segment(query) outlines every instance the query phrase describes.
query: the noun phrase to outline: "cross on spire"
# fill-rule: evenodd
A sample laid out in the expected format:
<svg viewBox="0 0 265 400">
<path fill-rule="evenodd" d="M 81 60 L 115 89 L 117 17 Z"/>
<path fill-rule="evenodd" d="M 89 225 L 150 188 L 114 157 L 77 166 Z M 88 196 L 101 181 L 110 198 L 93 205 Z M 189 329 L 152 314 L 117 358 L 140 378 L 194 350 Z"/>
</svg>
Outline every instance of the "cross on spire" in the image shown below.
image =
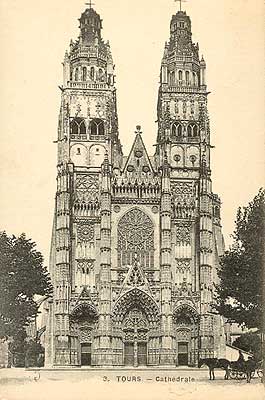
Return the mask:
<svg viewBox="0 0 265 400">
<path fill-rule="evenodd" d="M 89 2 L 85 3 L 85 5 L 89 5 L 90 10 L 92 8 L 93 7 L 91 6 L 96 4 L 91 2 L 93 1 L 89 0 Z"/>
<path fill-rule="evenodd" d="M 179 2 L 180 4 L 180 10 L 178 11 L 182 11 L 182 3 L 188 1 L 186 0 L 174 0 L 175 2 Z"/>
</svg>

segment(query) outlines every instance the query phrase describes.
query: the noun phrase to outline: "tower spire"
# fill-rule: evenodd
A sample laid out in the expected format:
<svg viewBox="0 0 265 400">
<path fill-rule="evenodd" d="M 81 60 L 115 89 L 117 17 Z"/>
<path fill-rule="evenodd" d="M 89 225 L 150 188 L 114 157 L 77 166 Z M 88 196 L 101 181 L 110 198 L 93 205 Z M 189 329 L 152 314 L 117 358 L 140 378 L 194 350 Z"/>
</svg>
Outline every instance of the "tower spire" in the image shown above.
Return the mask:
<svg viewBox="0 0 265 400">
<path fill-rule="evenodd" d="M 182 11 L 182 3 L 188 1 L 186 0 L 175 0 L 173 1 L 178 2 L 181 4 L 179 5 L 180 7 L 179 11 Z"/>
<path fill-rule="evenodd" d="M 96 4 L 91 2 L 93 1 L 89 0 L 89 2 L 86 2 L 85 5 L 88 5 L 90 9 L 91 9 L 93 5 L 94 5 Z"/>
</svg>

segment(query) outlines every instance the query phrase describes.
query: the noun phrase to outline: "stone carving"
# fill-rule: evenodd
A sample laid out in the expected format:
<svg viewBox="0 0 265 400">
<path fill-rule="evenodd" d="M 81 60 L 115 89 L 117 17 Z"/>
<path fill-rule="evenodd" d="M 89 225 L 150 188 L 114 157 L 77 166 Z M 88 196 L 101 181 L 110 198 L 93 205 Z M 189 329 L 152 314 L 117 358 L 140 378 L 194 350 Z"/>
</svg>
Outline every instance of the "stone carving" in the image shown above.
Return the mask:
<svg viewBox="0 0 265 400">
<path fill-rule="evenodd" d="M 98 201 L 99 195 L 99 184 L 98 179 L 96 176 L 90 175 L 78 175 L 76 179 L 75 187 L 76 189 L 76 200 L 87 203 L 88 202 L 94 202 Z"/>
<path fill-rule="evenodd" d="M 157 206 L 153 206 L 152 208 L 152 212 L 156 214 L 157 213 L 159 212 L 159 208 Z"/>
<path fill-rule="evenodd" d="M 148 294 L 137 288 L 128 291 L 118 299 L 114 307 L 113 311 L 113 315 L 116 321 L 123 321 L 129 310 L 133 308 L 140 308 L 144 311 L 149 322 L 153 322 L 158 321 L 159 315 L 159 309 L 156 303 L 153 298 L 151 298 Z"/>
<path fill-rule="evenodd" d="M 142 273 L 141 272 L 139 263 L 135 260 L 134 264 L 130 272 L 128 277 L 127 284 L 129 286 L 143 286 L 145 283 L 145 281 Z"/>
<path fill-rule="evenodd" d="M 78 242 L 92 242 L 94 238 L 94 224 L 88 223 L 85 220 L 83 223 L 79 223 L 77 226 L 77 238 Z"/>
<path fill-rule="evenodd" d="M 178 223 L 176 226 L 176 243 L 179 244 L 189 244 L 190 246 L 191 240 L 191 224 L 187 222 L 181 222 L 183 223 Z"/>
<path fill-rule="evenodd" d="M 153 224 L 151 220 L 144 212 L 139 209 L 133 209 L 124 215 L 121 219 L 119 223 L 118 230 L 118 234 L 127 242 L 133 245 L 140 245 L 148 240 L 153 233 Z"/>
<path fill-rule="evenodd" d="M 172 201 L 173 208 L 173 212 L 176 218 L 188 218 L 193 217 L 195 205 L 195 188 L 192 182 L 180 182 L 176 181 L 171 183 Z"/>
<path fill-rule="evenodd" d="M 173 195 L 176 200 L 182 201 L 185 199 L 189 199 L 189 198 L 194 196 L 194 188 L 192 183 L 188 182 L 172 182 L 171 185 L 171 191 Z"/>
<path fill-rule="evenodd" d="M 142 311 L 138 309 L 132 309 L 125 318 L 123 322 L 123 328 L 126 333 L 126 336 L 127 340 L 136 340 L 134 339 L 142 340 L 146 340 L 147 336 L 147 332 L 149 327 L 149 324 L 146 318 L 146 317 Z"/>
<path fill-rule="evenodd" d="M 79 339 L 80 343 L 84 343 L 91 342 L 91 331 L 92 327 L 91 329 L 84 329 L 86 330 L 80 329 Z"/>
<path fill-rule="evenodd" d="M 176 268 L 179 272 L 183 272 L 191 270 L 190 269 L 190 260 L 176 260 Z"/>
<path fill-rule="evenodd" d="M 114 211 L 117 213 L 119 213 L 121 208 L 120 207 L 119 205 L 115 205 L 114 207 Z"/>
<path fill-rule="evenodd" d="M 87 274 L 94 269 L 94 260 L 88 259 L 80 259 L 82 260 L 77 260 L 77 269 L 82 271 L 83 273 L 87 273 Z"/>
</svg>

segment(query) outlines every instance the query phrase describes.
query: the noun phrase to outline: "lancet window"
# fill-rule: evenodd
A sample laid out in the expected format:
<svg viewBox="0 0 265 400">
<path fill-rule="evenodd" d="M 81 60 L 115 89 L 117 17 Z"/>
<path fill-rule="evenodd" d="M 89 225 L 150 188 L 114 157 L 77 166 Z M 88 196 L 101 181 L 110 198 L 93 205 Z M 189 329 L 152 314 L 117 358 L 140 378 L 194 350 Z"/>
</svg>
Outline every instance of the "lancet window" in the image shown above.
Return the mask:
<svg viewBox="0 0 265 400">
<path fill-rule="evenodd" d="M 96 118 L 92 120 L 90 124 L 90 132 L 92 136 L 101 136 L 105 134 L 104 121 L 98 118 Z"/>
<path fill-rule="evenodd" d="M 174 122 L 172 125 L 171 132 L 172 130 L 172 136 L 177 137 L 181 137 L 182 135 L 182 125 L 179 123 Z"/>
<path fill-rule="evenodd" d="M 70 134 L 73 135 L 86 135 L 86 125 L 84 119 L 79 117 L 76 117 L 75 119 L 74 117 L 70 123 Z"/>
<path fill-rule="evenodd" d="M 87 68 L 85 67 L 83 67 L 82 72 L 82 80 L 85 81 L 87 80 Z"/>
<path fill-rule="evenodd" d="M 187 130 L 188 137 L 197 137 L 198 135 L 198 126 L 195 124 L 192 123 L 188 125 Z"/>
</svg>

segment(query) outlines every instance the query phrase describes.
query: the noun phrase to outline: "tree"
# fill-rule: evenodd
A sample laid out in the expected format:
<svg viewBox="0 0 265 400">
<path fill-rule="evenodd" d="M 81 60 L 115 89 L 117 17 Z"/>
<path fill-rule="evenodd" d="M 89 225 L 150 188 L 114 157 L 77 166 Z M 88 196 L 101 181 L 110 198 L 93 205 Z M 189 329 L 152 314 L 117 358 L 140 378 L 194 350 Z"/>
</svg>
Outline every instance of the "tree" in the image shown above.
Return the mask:
<svg viewBox="0 0 265 400">
<path fill-rule="evenodd" d="M 22 346 L 25 338 L 25 328 L 36 316 L 38 312 L 38 306 L 34 298 L 37 295 L 50 295 L 52 288 L 47 268 L 43 266 L 43 257 L 40 252 L 36 250 L 36 244 L 30 239 L 26 239 L 25 233 L 16 238 L 14 235 L 10 237 L 4 232 L 0 232 L 0 335 L 13 336 L 14 342 L 13 347 Z"/>
<path fill-rule="evenodd" d="M 235 223 L 236 227 L 233 236 L 234 241 L 231 247 L 224 255 L 221 259 L 221 265 L 218 274 L 220 279 L 220 283 L 217 287 L 217 303 L 214 308 L 229 320 L 245 326 L 249 328 L 262 328 L 262 292 L 264 276 L 263 273 L 264 249 L 265 194 L 264 189 L 261 189 L 247 207 L 239 208 L 237 214 Z"/>
<path fill-rule="evenodd" d="M 235 340 L 232 344 L 232 345 L 241 349 L 247 352 L 249 352 L 253 353 L 254 357 L 258 360 L 262 359 L 261 345 L 261 341 L 260 337 L 257 333 L 253 332 L 249 332 L 243 334 L 236 339 Z"/>
</svg>

